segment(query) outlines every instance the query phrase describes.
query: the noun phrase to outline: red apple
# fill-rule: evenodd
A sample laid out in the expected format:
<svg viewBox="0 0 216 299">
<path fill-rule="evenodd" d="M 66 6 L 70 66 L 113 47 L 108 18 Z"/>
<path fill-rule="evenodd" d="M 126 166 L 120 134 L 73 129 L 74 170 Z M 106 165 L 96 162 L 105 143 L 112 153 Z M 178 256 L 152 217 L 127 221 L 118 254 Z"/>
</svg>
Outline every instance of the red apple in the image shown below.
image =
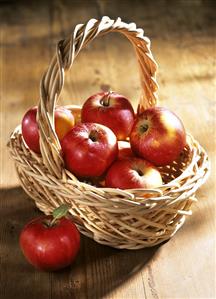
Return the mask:
<svg viewBox="0 0 216 299">
<path fill-rule="evenodd" d="M 186 135 L 184 127 L 181 121 L 174 113 L 169 110 L 165 108 L 159 107 L 151 108 L 146 110 L 140 115 L 136 119 L 133 126 L 130 137 L 131 148 L 136 155 L 141 157 L 153 163 L 158 166 L 168 164 L 176 159 L 180 154 L 186 144 Z"/>
<path fill-rule="evenodd" d="M 159 171 L 149 162 L 145 160 L 138 158 L 132 158 L 130 159 L 118 160 L 114 162 L 108 171 L 106 177 L 106 182 L 105 180 L 106 187 L 109 187 L 123 189 L 133 189 L 142 188 L 149 189 L 157 187 L 162 185 L 162 179 Z"/>
<path fill-rule="evenodd" d="M 134 113 L 133 108 L 128 99 L 121 95 L 114 92 L 103 92 L 96 94 L 87 99 L 82 108 L 81 115 L 82 122 L 92 122 L 101 124 L 106 126 L 110 128 L 116 135 L 118 140 L 125 140 L 129 135 L 131 131 L 133 125 L 134 119 Z"/>
<path fill-rule="evenodd" d="M 22 122 L 22 134 L 25 141 L 29 148 L 33 151 L 37 153 L 40 153 L 39 139 L 39 132 L 38 125 L 36 119 L 37 111 L 37 107 L 32 107 L 34 108 L 29 109 L 24 116 Z M 62 139 L 74 125 L 75 122 L 73 114 L 70 111 L 63 107 L 60 106 L 56 108 L 55 113 L 55 129 L 58 137 L 61 142 Z"/>
<path fill-rule="evenodd" d="M 130 144 L 128 141 L 118 141 L 118 150 L 119 148 L 118 154 L 118 158 L 119 160 L 124 159 L 135 157 L 131 149 Z"/>
<path fill-rule="evenodd" d="M 108 128 L 102 125 L 94 123 L 80 123 L 73 128 L 63 139 L 61 143 L 62 147 L 63 157 L 65 162 L 66 168 L 79 177 L 96 177 L 101 176 L 116 158 L 118 154 L 118 150 L 117 141 L 115 134 Z"/>
<path fill-rule="evenodd" d="M 71 264 L 75 258 L 79 250 L 80 246 L 80 236 L 79 232 L 76 227 L 70 219 L 63 216 L 59 215 L 60 216 L 42 216 L 34 219 L 29 222 L 23 229 L 20 235 L 20 246 L 23 253 L 27 260 L 33 265 L 37 268 L 44 270 L 57 270 L 65 267 Z M 61 205 L 58 209 L 62 215 L 62 208 L 65 209 L 65 205 Z M 58 212 L 57 209 L 53 212 Z"/>
<path fill-rule="evenodd" d="M 22 135 L 25 141 L 25 142 L 31 150 L 37 153 L 40 153 L 39 138 L 39 131 L 37 121 L 36 122 L 37 107 L 33 107 L 27 111 L 22 120 Z"/>
</svg>

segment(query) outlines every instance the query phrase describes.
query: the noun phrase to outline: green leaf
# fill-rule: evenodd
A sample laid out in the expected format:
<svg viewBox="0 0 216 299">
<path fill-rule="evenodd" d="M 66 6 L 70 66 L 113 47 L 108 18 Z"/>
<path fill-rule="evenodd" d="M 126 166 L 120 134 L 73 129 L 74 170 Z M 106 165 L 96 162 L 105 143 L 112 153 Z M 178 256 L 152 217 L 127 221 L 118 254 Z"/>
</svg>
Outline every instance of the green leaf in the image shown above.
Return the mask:
<svg viewBox="0 0 216 299">
<path fill-rule="evenodd" d="M 55 219 L 59 219 L 63 217 L 67 214 L 70 207 L 68 204 L 62 204 L 62 205 L 55 209 L 52 214 L 54 219 L 57 220 Z"/>
</svg>

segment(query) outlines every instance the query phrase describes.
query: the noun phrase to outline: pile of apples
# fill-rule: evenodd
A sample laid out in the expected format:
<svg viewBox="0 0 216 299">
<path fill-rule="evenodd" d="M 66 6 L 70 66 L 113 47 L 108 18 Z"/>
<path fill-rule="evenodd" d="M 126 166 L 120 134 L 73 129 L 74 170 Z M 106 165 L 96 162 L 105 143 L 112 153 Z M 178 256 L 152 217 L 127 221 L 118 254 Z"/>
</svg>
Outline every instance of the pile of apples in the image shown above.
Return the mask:
<svg viewBox="0 0 216 299">
<path fill-rule="evenodd" d="M 157 167 L 169 164 L 179 156 L 186 144 L 186 135 L 184 127 L 181 121 L 174 113 L 167 109 L 162 107 L 156 107 L 147 109 L 139 115 L 135 114 L 132 106 L 127 98 L 115 92 L 100 92 L 88 98 L 82 107 L 81 112 L 81 122 L 76 123 L 73 111 L 69 106 L 61 107 L 57 107 L 55 111 L 55 129 L 62 148 L 62 155 L 65 162 L 65 167 L 81 180 L 85 180 L 90 181 L 99 186 L 124 189 L 141 188 L 153 188 L 162 185 L 162 179 L 159 171 Z M 29 148 L 35 152 L 40 154 L 39 139 L 39 133 L 36 119 L 37 107 L 28 110 L 22 121 L 22 134 L 25 141 Z"/>
</svg>

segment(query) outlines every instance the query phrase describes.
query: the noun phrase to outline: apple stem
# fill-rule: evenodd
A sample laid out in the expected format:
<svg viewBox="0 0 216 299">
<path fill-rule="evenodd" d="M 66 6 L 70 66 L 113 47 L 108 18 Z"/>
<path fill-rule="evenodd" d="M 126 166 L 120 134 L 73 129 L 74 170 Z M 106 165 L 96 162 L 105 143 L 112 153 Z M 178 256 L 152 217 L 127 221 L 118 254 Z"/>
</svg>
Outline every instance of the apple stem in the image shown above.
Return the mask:
<svg viewBox="0 0 216 299">
<path fill-rule="evenodd" d="M 144 124 L 140 126 L 139 129 L 140 133 L 145 133 L 148 129 L 149 128 L 148 124 Z"/>
<path fill-rule="evenodd" d="M 98 139 L 98 132 L 96 130 L 92 130 L 89 135 L 89 138 L 94 142 L 96 142 Z"/>
<path fill-rule="evenodd" d="M 112 92 L 110 91 L 106 92 L 105 94 L 101 100 L 101 104 L 104 106 L 108 107 L 110 103 L 110 99 L 111 95 Z"/>
<path fill-rule="evenodd" d="M 136 170 L 139 175 L 139 176 L 143 176 L 144 175 L 142 171 L 138 169 L 139 170 Z"/>
<path fill-rule="evenodd" d="M 51 227 L 55 225 L 56 220 L 57 220 L 63 217 L 67 214 L 70 207 L 68 204 L 63 204 L 61 205 L 57 208 L 54 210 L 52 214 L 53 218 L 49 223 L 49 227 Z"/>
</svg>

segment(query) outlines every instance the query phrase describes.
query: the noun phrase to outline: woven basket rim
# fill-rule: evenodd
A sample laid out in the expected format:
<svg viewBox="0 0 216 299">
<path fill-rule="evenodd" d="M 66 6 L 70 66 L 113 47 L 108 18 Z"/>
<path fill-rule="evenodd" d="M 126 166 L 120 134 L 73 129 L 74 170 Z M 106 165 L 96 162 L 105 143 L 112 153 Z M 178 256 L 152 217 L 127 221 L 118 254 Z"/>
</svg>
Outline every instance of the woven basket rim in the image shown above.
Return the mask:
<svg viewBox="0 0 216 299">
<path fill-rule="evenodd" d="M 182 186 L 178 181 L 185 178 L 185 173 L 190 172 L 190 176 L 192 176 L 192 181 L 197 179 L 202 178 L 202 184 L 205 182 L 209 175 L 209 171 L 205 171 L 204 176 L 203 174 L 204 168 L 210 170 L 210 163 L 208 159 L 208 155 L 204 149 L 193 137 L 190 133 L 187 133 L 187 144 L 193 153 L 191 161 L 184 170 L 181 175 L 177 177 L 173 180 L 168 183 L 164 184 L 153 189 L 138 188 L 136 189 L 123 189 L 103 187 L 99 187 L 85 182 L 79 181 L 80 180 L 73 175 L 70 171 L 64 168 L 64 169 L 70 178 L 71 174 L 74 178 L 75 177 L 80 186 L 89 188 L 90 192 L 99 191 L 107 193 L 110 192 L 115 193 L 113 192 L 117 191 L 119 196 L 122 192 L 122 196 L 126 194 L 130 197 L 130 200 L 126 200 L 125 198 L 121 198 L 122 202 L 130 205 L 141 206 L 147 201 L 159 202 L 167 198 L 164 194 L 166 190 L 170 190 L 170 188 L 174 188 L 173 192 L 179 192 L 184 187 L 184 183 Z M 203 162 L 201 169 L 203 168 L 202 174 L 201 176 L 200 171 L 193 173 L 193 167 L 196 162 L 197 164 L 197 159 L 193 159 L 196 155 L 197 149 L 194 145 L 198 146 L 199 150 L 203 153 L 207 161 L 207 165 Z M 30 152 L 33 156 L 41 159 L 40 153 L 38 154 L 29 149 L 24 140 L 22 136 L 21 129 L 21 125 L 18 125 L 15 129 L 11 135 L 12 140 L 16 134 L 21 134 L 22 141 L 25 146 L 26 150 Z M 143 193 L 141 202 L 134 200 L 136 192 Z M 157 196 L 153 196 L 146 198 L 144 196 L 145 194 L 154 194 Z M 110 201 L 116 202 L 116 197 L 109 197 Z M 196 189 L 200 188 L 198 184 Z M 10 148 L 10 140 L 8 145 Z M 170 199 L 168 195 L 167 200 Z"/>
</svg>

